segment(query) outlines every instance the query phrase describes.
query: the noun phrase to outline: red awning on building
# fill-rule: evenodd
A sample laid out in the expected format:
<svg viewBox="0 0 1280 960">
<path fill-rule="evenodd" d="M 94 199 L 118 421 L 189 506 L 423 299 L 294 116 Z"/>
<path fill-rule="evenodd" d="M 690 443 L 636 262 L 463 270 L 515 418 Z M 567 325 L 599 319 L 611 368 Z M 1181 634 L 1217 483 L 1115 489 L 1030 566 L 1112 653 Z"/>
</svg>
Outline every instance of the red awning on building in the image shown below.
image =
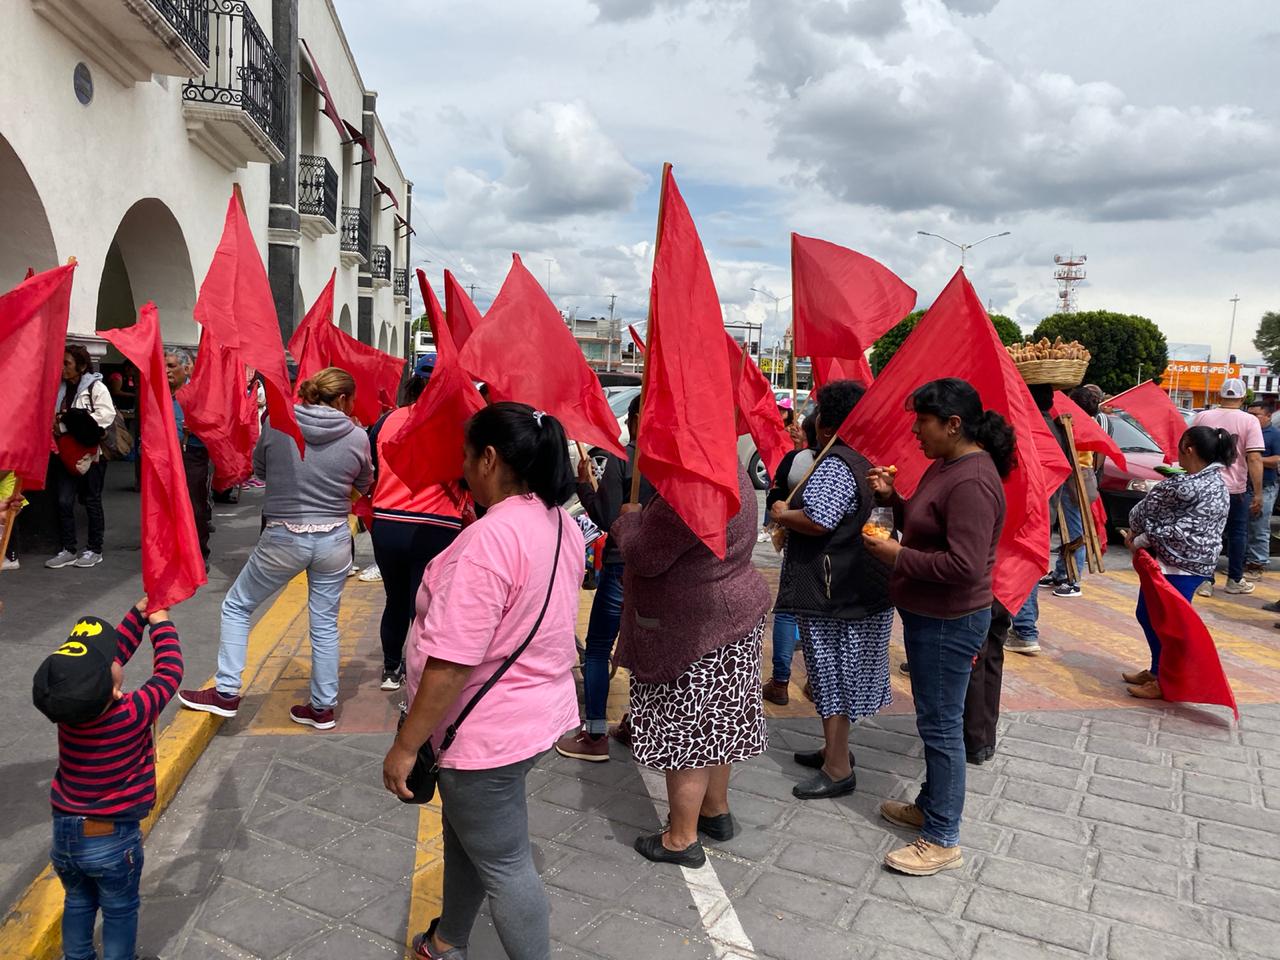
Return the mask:
<svg viewBox="0 0 1280 960">
<path fill-rule="evenodd" d="M 416 231 L 402 215 L 396 213 L 395 217 L 397 233 L 402 225 L 406 231 L 405 236 L 415 234 Z"/>
<path fill-rule="evenodd" d="M 373 162 L 376 166 L 376 157 L 372 145 L 359 129 L 344 119 L 343 124 L 350 136 L 347 142 L 353 142 L 359 144 L 365 152 L 369 162 Z M 357 161 L 360 163 L 367 161 Z"/>
<path fill-rule="evenodd" d="M 375 177 L 374 181 L 377 193 L 387 196 L 391 200 L 391 205 L 397 209 L 399 208 L 398 200 L 390 187 L 379 178 Z"/>
<path fill-rule="evenodd" d="M 316 80 L 316 85 L 324 99 L 322 111 L 332 122 L 339 135 L 340 139 L 346 140 L 346 129 L 328 85 L 320 69 L 318 61 L 310 49 L 305 39 L 301 39 L 301 43 L 309 61 Z"/>
</svg>

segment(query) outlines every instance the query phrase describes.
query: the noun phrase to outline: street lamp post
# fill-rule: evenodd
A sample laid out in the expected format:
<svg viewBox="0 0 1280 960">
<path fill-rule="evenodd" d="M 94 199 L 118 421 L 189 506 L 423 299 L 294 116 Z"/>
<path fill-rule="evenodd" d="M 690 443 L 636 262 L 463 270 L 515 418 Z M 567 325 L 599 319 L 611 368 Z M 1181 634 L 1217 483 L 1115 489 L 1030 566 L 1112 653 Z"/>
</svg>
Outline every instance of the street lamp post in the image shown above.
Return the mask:
<svg viewBox="0 0 1280 960">
<path fill-rule="evenodd" d="M 775 304 L 775 324 L 780 323 L 780 301 L 791 298 L 790 294 L 779 297 L 759 288 L 752 287 L 750 290 L 773 300 Z M 788 353 L 792 373 L 793 389 L 794 393 L 795 358 L 793 350 L 789 349 Z M 792 345 L 790 326 L 785 335 L 788 345 Z M 771 376 L 776 376 L 776 345 L 775 347 L 774 371 L 771 371 Z M 778 385 L 774 381 L 774 386 Z"/>
<path fill-rule="evenodd" d="M 940 235 L 926 231 L 918 230 L 916 234 L 942 240 L 947 243 L 959 249 L 961 256 L 961 267 L 965 267 L 965 260 L 967 251 L 988 240 L 1012 235 L 1010 231 L 993 234 L 971 243 L 962 244 L 949 239 Z"/>
<path fill-rule="evenodd" d="M 1237 293 L 1230 301 L 1233 305 L 1232 316 L 1229 331 L 1229 335 L 1227 347 L 1227 359 L 1228 365 L 1231 361 L 1233 340 L 1237 306 L 1240 299 Z"/>
</svg>

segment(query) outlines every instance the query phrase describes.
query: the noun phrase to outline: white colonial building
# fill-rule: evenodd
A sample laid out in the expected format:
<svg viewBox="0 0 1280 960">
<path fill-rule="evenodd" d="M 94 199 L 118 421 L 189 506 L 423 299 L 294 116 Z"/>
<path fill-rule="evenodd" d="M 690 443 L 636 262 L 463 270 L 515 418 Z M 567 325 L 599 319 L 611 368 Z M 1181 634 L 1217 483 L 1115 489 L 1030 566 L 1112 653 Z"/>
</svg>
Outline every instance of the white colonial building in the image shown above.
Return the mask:
<svg viewBox="0 0 1280 960">
<path fill-rule="evenodd" d="M 366 89 L 331 0 L 6 0 L 0 38 L 0 291 L 19 283 L 29 266 L 39 271 L 77 257 L 69 334 L 102 356 L 107 351 L 94 330 L 130 325 L 143 302 L 156 301 L 167 343 L 195 346 L 199 337 L 191 309 L 219 239 L 233 183 L 238 183 L 268 271 L 283 333 L 287 337 L 336 267 L 335 322 L 363 341 L 397 355 L 406 353 L 409 311 L 407 272 L 412 193 L 376 112 L 376 94 Z"/>
</svg>

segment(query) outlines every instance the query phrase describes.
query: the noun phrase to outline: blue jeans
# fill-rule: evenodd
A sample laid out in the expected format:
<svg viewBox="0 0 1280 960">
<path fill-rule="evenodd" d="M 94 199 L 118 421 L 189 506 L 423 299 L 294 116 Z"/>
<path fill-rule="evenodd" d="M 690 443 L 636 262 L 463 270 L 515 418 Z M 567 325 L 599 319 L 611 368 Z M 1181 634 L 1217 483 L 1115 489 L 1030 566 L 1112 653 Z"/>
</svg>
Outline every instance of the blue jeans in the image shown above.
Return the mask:
<svg viewBox="0 0 1280 960">
<path fill-rule="evenodd" d="M 607 732 L 606 711 L 609 687 L 609 659 L 619 631 L 623 598 L 623 582 L 624 564 L 609 563 L 602 566 L 590 616 L 583 660 L 583 676 L 586 729 L 589 734 L 600 735 Z"/>
<path fill-rule="evenodd" d="M 1072 541 L 1083 536 L 1083 520 L 1080 507 L 1064 489 L 1061 494 L 1061 502 L 1069 540 Z M 1062 582 L 1068 580 L 1064 552 L 1058 551 L 1056 564 L 1053 572 L 1055 580 Z M 1077 581 L 1081 579 L 1086 569 L 1085 549 L 1083 543 L 1074 553 Z"/>
<path fill-rule="evenodd" d="M 991 612 L 989 608 L 956 619 L 942 619 L 900 611 L 917 717 L 917 728 L 924 745 L 926 774 L 915 803 L 924 812 L 923 838 L 932 843 L 950 847 L 958 844 L 965 797 L 966 761 L 963 734 L 964 708 L 974 657 L 978 654 L 990 626 Z"/>
<path fill-rule="evenodd" d="M 1270 522 L 1280 485 L 1274 484 L 1264 485 L 1262 497 L 1263 506 L 1260 517 L 1249 519 L 1248 552 L 1248 559 L 1251 563 L 1265 566 L 1269 565 L 1271 532 Z M 1251 503 L 1252 495 L 1251 490 L 1246 493 Z"/>
<path fill-rule="evenodd" d="M 351 563 L 351 535 L 346 524 L 326 533 L 294 534 L 281 525 L 264 529 L 259 541 L 222 604 L 221 636 L 215 685 L 223 696 L 239 695 L 252 616 L 258 607 L 300 572 L 307 573 L 309 629 L 312 658 L 311 685 L 311 705 L 318 710 L 332 709 L 337 703 L 339 664 L 338 614 L 347 573 Z"/>
<path fill-rule="evenodd" d="M 1244 576 L 1245 556 L 1249 538 L 1249 505 L 1250 493 L 1230 494 L 1230 505 L 1225 532 L 1227 541 L 1228 565 L 1228 579 L 1239 581 Z"/>
<path fill-rule="evenodd" d="M 1012 629 L 1019 637 L 1029 640 L 1038 640 L 1038 599 L 1037 588 L 1033 587 L 1032 591 L 1023 605 L 1012 619 Z"/>
<path fill-rule="evenodd" d="M 1162 644 L 1152 627 L 1148 613 L 1144 594 L 1140 592 L 1135 614 L 1136 618 L 1146 637 L 1151 653 L 1150 673 L 1157 676 Z M 1166 575 L 1166 578 L 1184 598 L 1191 602 L 1195 591 L 1206 578 L 1192 575 Z"/>
<path fill-rule="evenodd" d="M 54 869 L 63 884 L 65 897 L 62 925 L 62 947 L 65 960 L 97 960 L 93 937 L 97 911 L 101 909 L 103 920 L 102 930 L 103 960 L 134 960 L 140 899 L 139 885 L 143 864 L 143 850 L 140 826 L 137 821 L 116 823 L 114 834 L 98 837 L 84 837 L 83 817 L 55 815 L 53 819 L 53 839 L 50 857 Z"/>
<path fill-rule="evenodd" d="M 775 611 L 774 616 L 772 638 L 772 680 L 784 682 L 789 681 L 793 657 L 799 640 L 799 630 L 797 620 L 793 614 Z"/>
</svg>

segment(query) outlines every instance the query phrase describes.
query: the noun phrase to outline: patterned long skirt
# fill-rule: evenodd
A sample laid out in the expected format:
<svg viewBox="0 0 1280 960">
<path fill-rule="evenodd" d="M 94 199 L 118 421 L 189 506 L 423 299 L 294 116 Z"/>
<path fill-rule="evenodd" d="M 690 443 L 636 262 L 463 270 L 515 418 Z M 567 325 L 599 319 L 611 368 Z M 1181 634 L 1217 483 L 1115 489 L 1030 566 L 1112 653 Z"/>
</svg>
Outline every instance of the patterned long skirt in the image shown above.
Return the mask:
<svg viewBox="0 0 1280 960">
<path fill-rule="evenodd" d="M 767 729 L 762 703 L 760 668 L 764 618 L 748 636 L 711 651 L 688 668 L 670 683 L 647 683 L 631 679 L 630 694 L 633 757 L 638 764 L 661 770 L 695 769 L 745 760 L 764 752 L 767 747 Z"/>
<path fill-rule="evenodd" d="M 823 718 L 842 715 L 852 719 L 874 715 L 892 702 L 889 674 L 888 646 L 893 622 L 893 609 L 854 621 L 797 616 L 807 672 L 818 715 Z"/>
</svg>

